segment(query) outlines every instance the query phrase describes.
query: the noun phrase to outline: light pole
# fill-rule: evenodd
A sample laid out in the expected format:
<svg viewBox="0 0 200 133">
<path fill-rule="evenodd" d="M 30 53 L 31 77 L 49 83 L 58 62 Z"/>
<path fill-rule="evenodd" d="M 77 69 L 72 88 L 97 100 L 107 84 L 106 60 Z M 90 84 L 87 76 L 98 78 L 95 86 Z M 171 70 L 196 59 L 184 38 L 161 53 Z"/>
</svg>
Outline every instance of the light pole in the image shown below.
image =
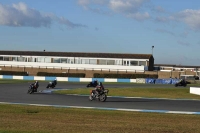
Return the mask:
<svg viewBox="0 0 200 133">
<path fill-rule="evenodd" d="M 152 46 L 152 56 L 153 54 L 153 50 L 154 46 Z"/>
</svg>

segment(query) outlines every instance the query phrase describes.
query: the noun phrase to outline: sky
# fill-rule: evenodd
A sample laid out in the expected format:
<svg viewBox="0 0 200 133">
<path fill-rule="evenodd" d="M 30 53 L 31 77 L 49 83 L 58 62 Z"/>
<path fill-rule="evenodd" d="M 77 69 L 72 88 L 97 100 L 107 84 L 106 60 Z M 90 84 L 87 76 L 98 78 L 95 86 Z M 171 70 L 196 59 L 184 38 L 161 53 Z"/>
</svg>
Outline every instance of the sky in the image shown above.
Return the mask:
<svg viewBox="0 0 200 133">
<path fill-rule="evenodd" d="M 0 0 L 0 50 L 44 51 L 43 50 L 55 52 L 80 52 L 121 53 L 144 54 L 153 54 L 155 64 L 191 65 L 200 66 L 200 0 L 115 0 L 39 0 Z"/>
</svg>

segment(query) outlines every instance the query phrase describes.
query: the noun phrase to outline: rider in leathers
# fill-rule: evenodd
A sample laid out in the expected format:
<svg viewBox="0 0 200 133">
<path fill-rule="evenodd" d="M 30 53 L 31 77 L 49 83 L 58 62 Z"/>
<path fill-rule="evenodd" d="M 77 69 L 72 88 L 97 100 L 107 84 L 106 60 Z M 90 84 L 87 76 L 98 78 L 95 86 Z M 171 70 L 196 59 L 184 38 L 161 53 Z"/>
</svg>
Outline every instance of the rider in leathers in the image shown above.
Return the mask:
<svg viewBox="0 0 200 133">
<path fill-rule="evenodd" d="M 104 87 L 100 81 L 99 83 L 95 88 L 95 89 L 97 96 L 98 97 L 102 90 L 103 92 L 104 88 Z"/>
</svg>

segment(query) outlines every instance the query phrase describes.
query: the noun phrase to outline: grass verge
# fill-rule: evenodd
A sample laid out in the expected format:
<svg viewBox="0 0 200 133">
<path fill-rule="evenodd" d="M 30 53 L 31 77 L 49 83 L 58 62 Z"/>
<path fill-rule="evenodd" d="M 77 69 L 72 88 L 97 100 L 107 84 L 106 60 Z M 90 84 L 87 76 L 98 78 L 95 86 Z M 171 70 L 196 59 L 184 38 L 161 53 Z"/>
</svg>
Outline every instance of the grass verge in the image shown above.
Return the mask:
<svg viewBox="0 0 200 133">
<path fill-rule="evenodd" d="M 60 108 L 48 107 L 25 106 L 21 105 L 8 105 L 0 104 L 0 132 L 7 133 L 19 133 L 35 133 L 33 132 L 42 133 L 70 133 L 90 133 L 88 132 L 97 133 L 120 133 L 124 132 L 129 133 L 135 132 L 140 133 L 158 133 L 162 132 L 169 133 L 177 133 L 181 132 L 194 133 L 200 133 L 200 116 L 198 115 L 167 114 L 155 113 L 123 112 L 125 111 L 107 111 L 103 110 L 83 109 Z"/>
<path fill-rule="evenodd" d="M 108 96 L 120 96 L 135 97 L 139 97 L 156 98 L 164 98 L 181 99 L 200 99 L 200 96 L 191 94 L 189 92 L 189 88 L 107 88 L 109 89 L 109 93 Z M 92 88 L 87 89 L 89 88 L 84 89 L 80 88 L 78 89 L 62 90 L 56 91 L 53 93 L 66 94 L 72 94 L 89 95 L 90 93 L 90 91 Z"/>
</svg>

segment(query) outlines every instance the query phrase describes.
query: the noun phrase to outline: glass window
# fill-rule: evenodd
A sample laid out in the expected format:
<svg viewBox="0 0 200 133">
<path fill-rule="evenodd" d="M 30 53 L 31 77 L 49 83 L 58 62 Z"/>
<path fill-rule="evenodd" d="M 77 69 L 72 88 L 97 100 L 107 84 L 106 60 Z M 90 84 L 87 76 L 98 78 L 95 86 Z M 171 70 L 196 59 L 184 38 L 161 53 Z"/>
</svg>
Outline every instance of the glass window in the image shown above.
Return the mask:
<svg viewBox="0 0 200 133">
<path fill-rule="evenodd" d="M 22 62 L 26 61 L 25 60 L 25 58 L 23 57 L 17 57 L 17 61 Z"/>
<path fill-rule="evenodd" d="M 60 63 L 60 58 L 53 58 L 53 63 Z"/>
<path fill-rule="evenodd" d="M 17 57 L 12 57 L 11 61 L 12 60 L 13 61 L 17 61 Z"/>
<path fill-rule="evenodd" d="M 139 65 L 142 66 L 146 66 L 146 61 L 139 61 Z"/>
<path fill-rule="evenodd" d="M 97 59 L 90 59 L 90 64 L 97 64 Z"/>
<path fill-rule="evenodd" d="M 70 64 L 74 64 L 74 58 L 71 58 L 70 60 Z"/>
<path fill-rule="evenodd" d="M 76 58 L 75 60 L 75 64 L 80 64 L 80 59 Z"/>
<path fill-rule="evenodd" d="M 115 60 L 115 65 L 122 65 L 122 60 Z"/>
<path fill-rule="evenodd" d="M 107 60 L 107 65 L 114 65 L 115 64 L 115 60 Z"/>
<path fill-rule="evenodd" d="M 82 59 L 81 65 L 82 64 L 89 64 L 89 59 Z"/>
<path fill-rule="evenodd" d="M 9 58 L 11 57 L 4 57 L 4 61 L 9 61 Z"/>
<path fill-rule="evenodd" d="M 123 61 L 123 65 L 126 65 L 126 61 Z"/>
<path fill-rule="evenodd" d="M 105 60 L 99 60 L 99 65 L 107 65 L 107 61 Z"/>
<path fill-rule="evenodd" d="M 45 63 L 51 63 L 51 58 L 49 57 L 45 57 L 44 60 Z"/>
<path fill-rule="evenodd" d="M 3 56 L 0 56 L 0 61 L 3 61 Z"/>
<path fill-rule="evenodd" d="M 138 66 L 138 61 L 130 61 L 130 65 L 133 66 Z"/>
<path fill-rule="evenodd" d="M 56 63 L 61 63 L 59 62 L 64 63 L 68 63 L 68 59 L 66 58 L 62 58 L 59 60 L 61 61 Z"/>
</svg>

